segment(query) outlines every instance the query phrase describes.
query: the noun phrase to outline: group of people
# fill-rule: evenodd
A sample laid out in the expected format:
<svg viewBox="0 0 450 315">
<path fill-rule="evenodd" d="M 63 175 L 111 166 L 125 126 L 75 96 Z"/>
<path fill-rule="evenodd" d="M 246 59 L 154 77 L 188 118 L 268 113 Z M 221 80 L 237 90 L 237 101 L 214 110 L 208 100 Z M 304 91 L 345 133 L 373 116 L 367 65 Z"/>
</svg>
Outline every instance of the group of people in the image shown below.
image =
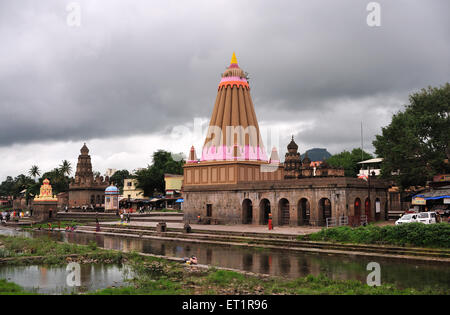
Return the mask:
<svg viewBox="0 0 450 315">
<path fill-rule="evenodd" d="M 77 227 L 76 225 L 67 225 L 65 229 L 66 232 L 74 232 Z"/>
<path fill-rule="evenodd" d="M 17 218 L 22 218 L 26 216 L 30 216 L 30 212 L 28 211 L 26 212 L 18 210 L 13 210 L 15 211 L 4 211 L 1 213 L 0 220 L 2 222 L 7 222 L 12 219 Z"/>
<path fill-rule="evenodd" d="M 131 219 L 130 214 L 129 212 L 123 212 L 121 213 L 120 214 L 120 222 L 121 224 L 124 223 L 124 219 L 127 223 L 130 223 Z"/>
</svg>

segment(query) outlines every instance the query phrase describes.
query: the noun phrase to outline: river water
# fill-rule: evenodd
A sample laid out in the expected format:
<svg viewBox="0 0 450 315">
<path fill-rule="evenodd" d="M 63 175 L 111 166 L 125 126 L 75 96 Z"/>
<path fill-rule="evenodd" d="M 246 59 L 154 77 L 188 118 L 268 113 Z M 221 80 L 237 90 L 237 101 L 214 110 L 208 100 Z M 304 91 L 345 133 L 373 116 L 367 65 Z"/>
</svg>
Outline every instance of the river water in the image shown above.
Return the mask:
<svg viewBox="0 0 450 315">
<path fill-rule="evenodd" d="M 197 256 L 199 263 L 285 277 L 292 278 L 323 274 L 333 279 L 348 279 L 357 280 L 365 283 L 369 273 L 366 269 L 369 262 L 376 262 L 380 264 L 381 270 L 381 283 L 391 283 L 400 288 L 412 288 L 423 289 L 427 287 L 435 287 L 446 290 L 450 290 L 450 271 L 448 264 L 419 263 L 402 260 L 374 258 L 369 258 L 358 256 L 338 256 L 326 254 L 306 253 L 293 251 L 243 247 L 210 244 L 136 238 L 69 232 L 53 232 L 41 231 L 29 232 L 7 231 L 0 229 L 0 234 L 11 234 L 35 237 L 48 237 L 54 240 L 72 243 L 85 244 L 94 241 L 102 248 L 126 251 L 132 251 L 177 257 Z M 113 266 L 109 269 L 102 265 L 103 271 L 98 274 L 92 266 L 87 268 L 92 272 L 86 272 L 93 279 L 100 274 L 111 277 L 112 284 L 123 274 L 119 267 Z M 0 268 L 0 277 L 3 278 L 3 270 Z M 102 282 L 104 287 L 107 282 Z"/>
</svg>

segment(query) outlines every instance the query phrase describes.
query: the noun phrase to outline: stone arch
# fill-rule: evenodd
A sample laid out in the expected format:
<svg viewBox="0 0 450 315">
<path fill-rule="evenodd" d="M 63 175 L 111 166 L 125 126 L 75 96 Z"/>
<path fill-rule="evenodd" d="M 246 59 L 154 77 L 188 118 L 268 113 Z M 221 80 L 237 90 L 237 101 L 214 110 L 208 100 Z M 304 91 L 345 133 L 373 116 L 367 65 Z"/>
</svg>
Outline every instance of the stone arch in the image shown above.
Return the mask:
<svg viewBox="0 0 450 315">
<path fill-rule="evenodd" d="M 332 210 L 331 203 L 330 199 L 326 198 L 321 198 L 319 201 L 319 225 L 326 225 L 326 220 L 327 218 L 331 218 L 332 214 Z"/>
<path fill-rule="evenodd" d="M 267 199 L 265 198 L 260 201 L 259 210 L 260 208 L 260 224 L 264 225 L 268 225 L 269 213 L 271 213 L 271 208 L 270 201 Z"/>
<path fill-rule="evenodd" d="M 361 216 L 361 204 L 362 206 L 361 199 L 358 197 L 357 197 L 354 202 L 354 216 L 358 218 Z"/>
<path fill-rule="evenodd" d="M 289 201 L 285 198 L 281 198 L 283 199 L 280 199 L 278 204 L 279 214 L 279 225 L 289 225 L 290 221 Z"/>
<path fill-rule="evenodd" d="M 252 201 L 249 199 L 244 199 L 244 200 L 242 203 L 242 223 L 245 224 L 252 224 L 253 218 L 253 210 Z"/>
<path fill-rule="evenodd" d="M 302 198 L 298 201 L 298 205 L 297 209 L 298 213 L 297 219 L 298 217 L 298 225 L 309 225 L 310 223 L 310 211 L 311 209 L 309 200 L 306 198 Z"/>
<path fill-rule="evenodd" d="M 369 221 L 371 217 L 371 202 L 369 198 L 367 197 L 365 200 L 365 204 L 364 202 L 365 208 L 364 206 L 365 213 L 364 213 L 367 217 L 368 222 Z"/>
<path fill-rule="evenodd" d="M 353 221 L 352 221 L 354 225 L 359 225 L 362 212 L 361 214 L 362 203 L 360 198 L 358 197 L 357 197 L 354 202 L 354 206 Z"/>
</svg>

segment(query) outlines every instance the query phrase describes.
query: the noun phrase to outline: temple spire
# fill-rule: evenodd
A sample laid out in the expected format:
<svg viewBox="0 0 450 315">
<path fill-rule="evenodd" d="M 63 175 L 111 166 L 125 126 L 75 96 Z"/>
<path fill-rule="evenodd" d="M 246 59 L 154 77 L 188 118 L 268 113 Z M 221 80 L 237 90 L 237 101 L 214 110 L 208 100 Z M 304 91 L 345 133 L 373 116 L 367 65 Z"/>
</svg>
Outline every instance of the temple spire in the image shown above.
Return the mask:
<svg viewBox="0 0 450 315">
<path fill-rule="evenodd" d="M 260 161 L 268 161 L 267 157 L 261 137 L 254 106 L 250 94 L 250 88 L 247 79 L 247 74 L 238 66 L 236 55 L 233 51 L 230 65 L 221 76 L 216 98 L 205 142 L 202 150 L 201 161 L 245 160 Z"/>
<path fill-rule="evenodd" d="M 238 64 L 238 62 L 234 51 L 233 53 L 230 64 Z"/>
</svg>

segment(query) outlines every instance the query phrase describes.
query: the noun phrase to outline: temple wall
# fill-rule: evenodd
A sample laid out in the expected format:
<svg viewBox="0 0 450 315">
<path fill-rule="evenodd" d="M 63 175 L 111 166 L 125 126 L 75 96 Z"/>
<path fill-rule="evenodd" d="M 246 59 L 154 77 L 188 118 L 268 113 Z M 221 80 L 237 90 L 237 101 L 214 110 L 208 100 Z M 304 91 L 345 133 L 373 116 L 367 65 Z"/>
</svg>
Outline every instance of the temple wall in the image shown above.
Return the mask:
<svg viewBox="0 0 450 315">
<path fill-rule="evenodd" d="M 91 196 L 94 195 L 95 197 L 95 201 L 94 205 L 103 204 L 103 198 L 104 200 L 106 186 L 104 187 L 100 187 L 97 189 L 83 189 L 69 188 L 69 208 L 76 208 L 84 206 L 88 206 L 91 205 Z M 100 203 L 97 202 L 97 198 L 100 198 Z"/>
<path fill-rule="evenodd" d="M 57 201 L 33 201 L 32 206 L 33 211 L 32 214 L 33 219 L 37 221 L 44 221 L 49 219 L 54 218 L 57 216 L 58 206 Z"/>
<path fill-rule="evenodd" d="M 212 213 L 211 218 L 218 220 L 218 224 L 240 224 L 244 223 L 263 224 L 264 218 L 263 200 L 267 200 L 270 204 L 273 222 L 274 226 L 285 224 L 295 226 L 304 224 L 304 216 L 299 201 L 304 198 L 309 204 L 310 214 L 309 225 L 324 225 L 325 219 L 324 205 L 320 202 L 328 199 L 331 206 L 331 217 L 336 218 L 340 216 L 354 216 L 354 202 L 357 197 L 362 201 L 361 214 L 364 214 L 364 203 L 368 194 L 367 184 L 357 179 L 349 179 L 360 186 L 346 184 L 346 178 L 342 178 L 341 185 L 338 178 L 315 178 L 311 179 L 287 180 L 268 182 L 255 182 L 229 187 L 225 185 L 201 188 L 200 186 L 195 186 L 190 189 L 186 188 L 183 194 L 184 198 L 184 217 L 186 222 L 195 223 L 199 214 L 202 218 L 207 216 L 207 204 L 211 205 Z M 379 182 L 376 189 L 372 187 L 371 196 L 372 200 L 379 199 L 381 212 L 376 216 L 375 212 L 375 203 L 371 202 L 370 220 L 385 220 L 386 190 Z M 246 211 L 251 203 L 251 222 L 246 222 Z M 282 210 L 282 204 L 286 205 L 288 214 Z M 288 217 L 288 222 L 283 222 L 283 218 Z"/>
<path fill-rule="evenodd" d="M 190 165 L 186 164 L 184 168 L 184 175 L 183 186 L 194 186 L 225 184 L 236 184 L 240 182 L 253 181 L 270 181 L 283 179 L 283 168 L 262 163 L 254 162 L 256 163 L 236 161 L 238 162 L 231 161 L 231 162 L 224 161 L 222 162 L 218 162 L 195 164 Z"/>
</svg>

